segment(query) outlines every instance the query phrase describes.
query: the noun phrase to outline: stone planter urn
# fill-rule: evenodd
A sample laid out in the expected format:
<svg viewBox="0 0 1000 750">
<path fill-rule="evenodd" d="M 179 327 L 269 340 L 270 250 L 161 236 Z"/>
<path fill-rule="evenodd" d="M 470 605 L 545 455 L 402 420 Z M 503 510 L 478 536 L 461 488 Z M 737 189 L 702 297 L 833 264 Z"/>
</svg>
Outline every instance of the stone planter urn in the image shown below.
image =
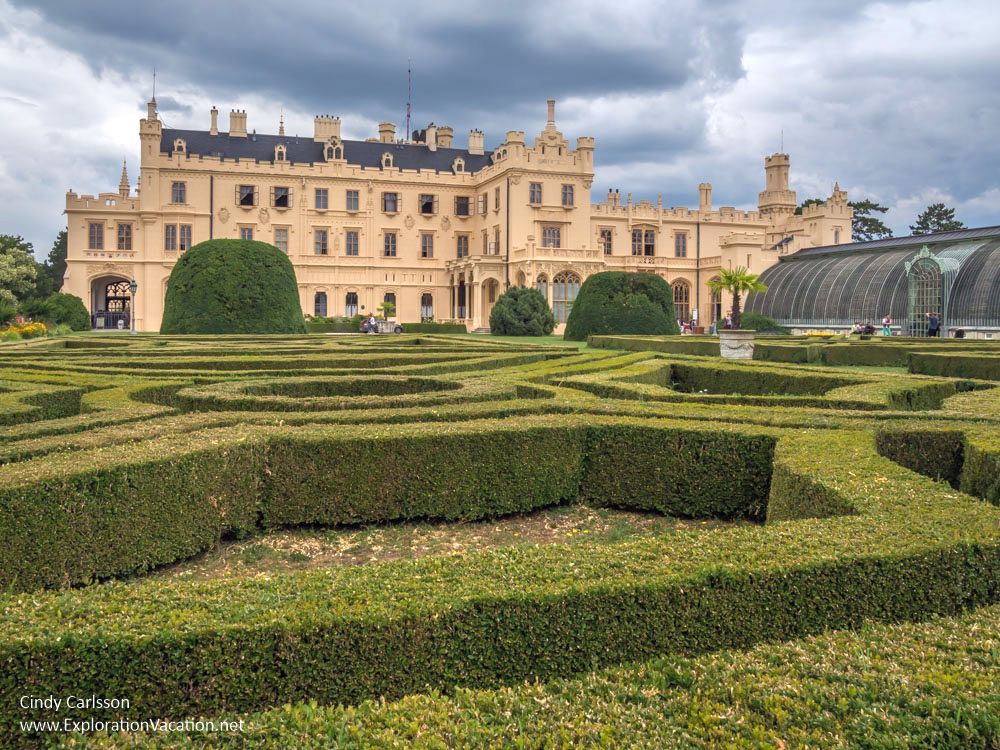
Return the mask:
<svg viewBox="0 0 1000 750">
<path fill-rule="evenodd" d="M 718 331 L 720 343 L 720 353 L 723 358 L 742 359 L 753 359 L 755 330 L 727 330 L 723 329 Z"/>
</svg>

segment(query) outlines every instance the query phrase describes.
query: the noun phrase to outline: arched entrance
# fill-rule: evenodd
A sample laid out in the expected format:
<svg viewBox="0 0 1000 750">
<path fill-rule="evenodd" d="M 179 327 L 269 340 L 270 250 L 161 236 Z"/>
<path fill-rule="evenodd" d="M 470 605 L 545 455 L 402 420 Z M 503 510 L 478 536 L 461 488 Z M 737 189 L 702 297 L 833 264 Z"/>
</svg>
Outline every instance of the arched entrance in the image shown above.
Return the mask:
<svg viewBox="0 0 1000 750">
<path fill-rule="evenodd" d="M 579 291 L 581 281 L 578 275 L 570 271 L 562 271 L 554 277 L 552 283 L 552 308 L 557 324 L 566 323 L 573 303 Z"/>
<path fill-rule="evenodd" d="M 488 325 L 489 318 L 493 307 L 499 294 L 499 284 L 497 280 L 490 278 L 482 282 L 482 320 L 484 326 Z"/>
<path fill-rule="evenodd" d="M 907 264 L 907 276 L 909 309 L 908 320 L 908 335 L 913 336 L 926 336 L 928 328 L 927 314 L 933 313 L 938 316 L 941 329 L 945 329 L 943 287 L 941 269 L 937 261 L 931 257 L 923 256 Z"/>
<path fill-rule="evenodd" d="M 131 322 L 131 292 L 129 286 L 130 280 L 117 276 L 104 276 L 94 279 L 91 283 L 91 320 L 93 328 L 103 330 L 112 329 L 121 330 L 130 328 Z"/>
</svg>

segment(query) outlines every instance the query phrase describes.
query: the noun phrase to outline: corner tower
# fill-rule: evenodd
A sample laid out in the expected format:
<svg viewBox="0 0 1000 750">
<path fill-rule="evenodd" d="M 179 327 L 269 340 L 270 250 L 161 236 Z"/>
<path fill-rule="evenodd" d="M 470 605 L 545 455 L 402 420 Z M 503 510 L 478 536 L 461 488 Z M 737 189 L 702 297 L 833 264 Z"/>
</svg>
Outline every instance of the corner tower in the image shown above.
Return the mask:
<svg viewBox="0 0 1000 750">
<path fill-rule="evenodd" d="M 758 207 L 762 216 L 769 220 L 772 224 L 781 223 L 795 212 L 796 204 L 796 194 L 789 186 L 789 179 L 790 159 L 788 154 L 776 153 L 765 158 L 765 173 L 766 177 L 765 190 L 759 193 Z"/>
</svg>

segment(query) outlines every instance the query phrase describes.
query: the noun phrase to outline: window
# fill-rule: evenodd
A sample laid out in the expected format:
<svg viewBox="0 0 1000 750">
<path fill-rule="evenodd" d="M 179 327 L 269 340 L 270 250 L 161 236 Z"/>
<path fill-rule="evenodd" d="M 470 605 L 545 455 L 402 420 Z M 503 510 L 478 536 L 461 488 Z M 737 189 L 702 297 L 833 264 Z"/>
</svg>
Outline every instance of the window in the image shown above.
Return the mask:
<svg viewBox="0 0 1000 750">
<path fill-rule="evenodd" d="M 488 254 L 489 248 L 489 243 L 488 234 L 487 230 L 482 230 L 482 254 L 484 255 Z"/>
<path fill-rule="evenodd" d="M 164 226 L 164 249 L 167 251 L 177 251 L 177 225 L 169 224 Z"/>
<path fill-rule="evenodd" d="M 419 210 L 422 215 L 433 215 L 437 213 L 438 202 L 436 196 L 429 194 L 421 194 L 419 197 Z"/>
<path fill-rule="evenodd" d="M 433 258 L 433 241 L 434 239 L 433 234 L 427 233 L 421 233 L 421 258 Z"/>
<path fill-rule="evenodd" d="M 355 212 L 359 210 L 359 190 L 346 190 L 346 210 L 349 211 Z"/>
<path fill-rule="evenodd" d="M 650 256 L 655 255 L 655 230 L 650 230 L 634 229 L 632 232 L 632 255 L 637 256 L 645 255 Z"/>
<path fill-rule="evenodd" d="M 286 147 L 282 144 L 280 144 L 275 147 L 275 161 L 286 161 Z"/>
<path fill-rule="evenodd" d="M 192 225 L 186 224 L 181 224 L 179 227 L 179 248 L 182 252 L 188 250 L 192 245 Z"/>
<path fill-rule="evenodd" d="M 322 188 L 315 188 L 315 197 L 314 204 L 316 209 L 321 210 L 325 210 L 329 208 L 328 197 L 328 189 Z"/>
<path fill-rule="evenodd" d="M 396 297 L 395 293 L 391 292 L 385 292 L 383 300 L 384 304 L 393 306 L 392 307 L 391 311 L 385 309 L 385 316 L 387 317 L 392 316 L 396 314 Z"/>
<path fill-rule="evenodd" d="M 500 210 L 500 202 L 501 190 L 499 186 L 497 186 L 494 191 L 494 211 L 497 212 Z"/>
<path fill-rule="evenodd" d="M 687 233 L 677 233 L 675 236 L 675 256 L 680 258 L 687 257 Z"/>
<path fill-rule="evenodd" d="M 559 248 L 561 245 L 561 229 L 558 227 L 550 227 L 543 227 L 543 237 L 542 246 L 549 248 Z"/>
<path fill-rule="evenodd" d="M 253 232 L 253 227 L 247 226 L 241 226 L 239 229 L 240 239 L 245 240 L 253 240 L 254 230 Z"/>
<path fill-rule="evenodd" d="M 470 214 L 470 200 L 468 196 L 460 196 L 455 198 L 455 216 L 468 217 Z"/>
<path fill-rule="evenodd" d="M 685 281 L 679 280 L 673 284 L 673 299 L 675 311 L 678 320 L 683 323 L 688 322 L 691 314 L 690 305 L 690 287 Z"/>
<path fill-rule="evenodd" d="M 117 229 L 117 249 L 128 251 L 132 250 L 132 225 L 129 223 L 119 223 Z"/>
<path fill-rule="evenodd" d="M 324 229 L 314 229 L 314 255 L 328 255 L 328 230 Z"/>
<path fill-rule="evenodd" d="M 568 319 L 571 308 L 579 291 L 581 278 L 572 272 L 564 271 L 554 277 L 553 282 L 553 310 L 557 323 L 565 323 Z"/>
<path fill-rule="evenodd" d="M 345 234 L 345 254 L 348 256 L 359 256 L 359 232 L 355 230 L 348 230 Z"/>
<path fill-rule="evenodd" d="M 279 187 L 272 187 L 272 205 L 277 208 L 289 208 L 291 201 L 291 190 L 287 187 Z"/>
<path fill-rule="evenodd" d="M 171 184 L 171 203 L 178 204 L 186 204 L 186 183 L 176 181 Z"/>
<path fill-rule="evenodd" d="M 611 255 L 613 246 L 613 233 L 611 229 L 602 229 L 600 232 L 600 244 L 605 255 Z"/>
<path fill-rule="evenodd" d="M 529 203 L 536 205 L 540 205 L 542 202 L 542 184 L 538 182 L 533 182 L 529 184 Z"/>
<path fill-rule="evenodd" d="M 386 192 L 382 194 L 382 210 L 386 213 L 398 213 L 400 209 L 399 193 Z"/>
<path fill-rule="evenodd" d="M 428 322 L 433 320 L 433 299 L 432 294 L 426 292 L 421 295 L 420 304 L 420 308 L 421 322 Z"/>
<path fill-rule="evenodd" d="M 561 196 L 562 200 L 562 205 L 565 207 L 572 207 L 574 204 L 574 186 L 570 184 L 564 184 L 562 187 L 562 192 Z"/>
<path fill-rule="evenodd" d="M 634 256 L 642 255 L 642 230 L 634 229 L 632 232 L 632 241 L 631 254 Z"/>
<path fill-rule="evenodd" d="M 535 289 L 548 301 L 547 284 L 547 277 L 544 275 L 539 275 L 536 280 Z"/>
<path fill-rule="evenodd" d="M 287 227 L 274 227 L 274 245 L 280 250 L 286 254 L 288 253 L 288 247 L 289 231 Z"/>
<path fill-rule="evenodd" d="M 237 189 L 237 203 L 242 207 L 251 207 L 257 205 L 257 196 L 255 186 L 249 185 L 240 185 Z"/>
<path fill-rule="evenodd" d="M 319 317 L 326 317 L 327 313 L 327 296 L 326 292 L 321 291 L 314 294 L 314 316 Z"/>
<path fill-rule="evenodd" d="M 469 235 L 461 234 L 456 236 L 457 248 L 457 257 L 459 258 L 468 257 L 469 253 Z"/>
<path fill-rule="evenodd" d="M 488 198 L 487 194 L 483 193 L 478 196 L 478 211 L 480 215 L 485 215 L 487 212 L 487 204 Z"/>
<path fill-rule="evenodd" d="M 397 253 L 397 236 L 395 232 L 386 232 L 384 236 L 384 248 L 383 253 L 384 257 L 396 257 Z"/>
<path fill-rule="evenodd" d="M 90 222 L 88 226 L 88 248 L 92 250 L 100 250 L 104 249 L 104 224 L 99 222 Z"/>
<path fill-rule="evenodd" d="M 345 296 L 345 314 L 348 318 L 358 314 L 358 296 L 356 292 L 347 292 Z"/>
<path fill-rule="evenodd" d="M 840 244 L 840 232 L 841 232 L 840 228 L 835 228 L 834 231 L 834 244 Z"/>
<path fill-rule="evenodd" d="M 500 230 L 499 226 L 494 226 L 494 238 L 492 246 L 492 255 L 499 255 L 500 241 Z"/>
</svg>

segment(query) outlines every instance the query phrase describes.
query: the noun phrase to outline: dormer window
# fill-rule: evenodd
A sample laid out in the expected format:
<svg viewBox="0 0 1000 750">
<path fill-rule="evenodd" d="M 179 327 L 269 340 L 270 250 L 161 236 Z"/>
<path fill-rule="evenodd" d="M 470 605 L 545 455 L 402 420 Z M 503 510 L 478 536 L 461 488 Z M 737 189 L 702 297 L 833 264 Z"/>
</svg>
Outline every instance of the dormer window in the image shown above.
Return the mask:
<svg viewBox="0 0 1000 750">
<path fill-rule="evenodd" d="M 343 160 L 343 145 L 338 142 L 327 144 L 324 150 L 324 157 L 326 161 L 339 160 Z"/>
<path fill-rule="evenodd" d="M 465 171 L 465 161 L 461 158 L 456 158 L 453 163 L 453 172 L 460 173 Z"/>
<path fill-rule="evenodd" d="M 393 165 L 393 158 L 392 153 L 386 152 L 382 154 L 381 160 L 382 168 L 391 168 Z"/>
<path fill-rule="evenodd" d="M 275 161 L 286 161 L 287 150 L 285 144 L 278 144 L 275 148 Z"/>
<path fill-rule="evenodd" d="M 186 142 L 182 139 L 179 138 L 174 140 L 173 149 L 174 153 L 179 154 L 186 154 Z"/>
</svg>

